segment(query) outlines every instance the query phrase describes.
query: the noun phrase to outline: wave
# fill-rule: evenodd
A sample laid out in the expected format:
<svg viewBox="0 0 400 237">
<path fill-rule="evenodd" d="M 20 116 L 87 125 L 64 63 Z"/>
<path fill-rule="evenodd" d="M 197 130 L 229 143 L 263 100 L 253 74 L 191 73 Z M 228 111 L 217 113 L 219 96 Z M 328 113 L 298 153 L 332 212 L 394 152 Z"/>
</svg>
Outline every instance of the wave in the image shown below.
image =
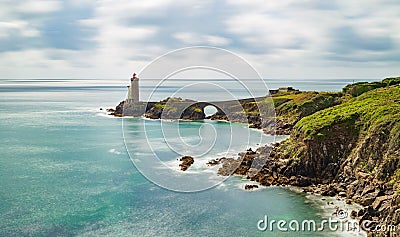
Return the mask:
<svg viewBox="0 0 400 237">
<path fill-rule="evenodd" d="M 95 116 L 97 117 L 112 118 L 114 119 L 119 117 L 114 117 L 116 116 L 112 115 L 105 113 L 96 113 Z"/>
<path fill-rule="evenodd" d="M 113 149 L 108 150 L 109 153 L 118 154 L 116 155 L 120 155 L 123 154 L 119 151 L 113 148 Z"/>
</svg>

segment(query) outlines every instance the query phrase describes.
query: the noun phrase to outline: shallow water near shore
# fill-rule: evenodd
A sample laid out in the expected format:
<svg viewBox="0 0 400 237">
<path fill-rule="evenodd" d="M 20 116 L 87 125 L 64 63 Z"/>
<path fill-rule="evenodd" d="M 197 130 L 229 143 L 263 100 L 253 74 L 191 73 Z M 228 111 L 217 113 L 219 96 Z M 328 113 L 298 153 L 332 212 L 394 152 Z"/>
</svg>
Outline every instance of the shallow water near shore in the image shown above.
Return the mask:
<svg viewBox="0 0 400 237">
<path fill-rule="evenodd" d="M 294 233 L 259 231 L 256 223 L 267 215 L 272 219 L 299 220 L 310 219 L 321 220 L 320 202 L 311 200 L 303 194 L 276 187 L 260 188 L 250 192 L 243 190 L 243 185 L 248 182 L 240 177 L 234 176 L 217 186 L 202 192 L 188 193 L 173 192 L 160 187 L 147 180 L 133 165 L 126 151 L 122 133 L 122 119 L 106 116 L 105 112 L 98 110 L 114 106 L 126 96 L 125 88 L 98 81 L 88 89 L 88 81 L 71 87 L 69 81 L 50 88 L 33 86 L 24 82 L 14 81 L 12 89 L 4 83 L 0 85 L 0 127 L 1 131 L 0 144 L 0 236 L 92 236 L 99 235 L 122 236 L 286 236 L 316 236 L 315 232 L 298 232 Z M 192 128 L 198 126 L 198 122 L 185 122 L 178 126 L 191 135 Z M 139 119 L 132 119 L 132 126 L 139 126 L 145 120 Z M 227 124 L 215 122 L 214 126 L 222 131 Z M 323 232 L 317 235 L 329 236 L 343 234 Z M 193 170 L 201 170 L 202 166 L 194 166 Z M 143 140 L 137 139 L 138 147 Z M 223 150 L 223 144 L 216 143 Z M 254 132 L 253 136 L 258 136 L 259 132 Z M 159 136 L 158 132 L 152 135 Z"/>
</svg>

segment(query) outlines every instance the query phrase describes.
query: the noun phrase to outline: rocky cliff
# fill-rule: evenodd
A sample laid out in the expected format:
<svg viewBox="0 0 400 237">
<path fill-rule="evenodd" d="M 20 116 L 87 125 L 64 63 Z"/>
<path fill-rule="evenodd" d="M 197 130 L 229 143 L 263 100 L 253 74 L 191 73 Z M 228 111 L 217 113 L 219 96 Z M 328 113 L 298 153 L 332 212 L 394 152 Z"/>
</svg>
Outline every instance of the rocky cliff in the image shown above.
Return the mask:
<svg viewBox="0 0 400 237">
<path fill-rule="evenodd" d="M 255 153 L 243 153 L 238 160 L 234 161 L 240 163 L 235 173 L 244 175 L 264 185 L 293 185 L 309 187 L 305 190 L 331 196 L 338 195 L 347 198 L 348 202 L 356 202 L 366 207 L 358 213 L 354 214 L 361 222 L 365 220 L 373 221 L 373 225 L 394 225 L 400 230 L 400 89 L 400 78 L 391 78 L 380 82 L 378 88 L 367 85 L 358 96 L 344 91 L 342 95 L 330 97 L 327 103 L 333 105 L 316 112 L 304 110 L 306 115 L 302 117 L 302 110 L 298 106 L 294 106 L 290 109 L 284 109 L 287 115 L 298 114 L 293 117 L 288 116 L 287 121 L 293 125 L 290 138 L 272 148 L 271 154 L 266 164 L 256 176 L 252 176 L 250 166 L 252 160 L 266 151 L 259 150 Z M 370 232 L 369 236 L 396 236 L 396 232 Z M 225 161 L 219 174 L 223 174 L 233 165 Z M 326 99 L 311 98 L 317 103 Z"/>
</svg>

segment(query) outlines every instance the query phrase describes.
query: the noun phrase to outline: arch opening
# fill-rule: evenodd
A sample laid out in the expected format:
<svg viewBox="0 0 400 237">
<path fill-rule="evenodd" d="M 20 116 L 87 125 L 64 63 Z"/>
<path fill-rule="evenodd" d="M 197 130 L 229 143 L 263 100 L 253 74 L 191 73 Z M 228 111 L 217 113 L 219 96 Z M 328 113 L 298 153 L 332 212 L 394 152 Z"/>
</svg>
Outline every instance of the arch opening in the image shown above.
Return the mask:
<svg viewBox="0 0 400 237">
<path fill-rule="evenodd" d="M 212 116 L 213 115 L 217 113 L 218 111 L 218 109 L 213 105 L 206 105 L 208 106 L 204 107 L 204 113 L 206 117 Z"/>
</svg>

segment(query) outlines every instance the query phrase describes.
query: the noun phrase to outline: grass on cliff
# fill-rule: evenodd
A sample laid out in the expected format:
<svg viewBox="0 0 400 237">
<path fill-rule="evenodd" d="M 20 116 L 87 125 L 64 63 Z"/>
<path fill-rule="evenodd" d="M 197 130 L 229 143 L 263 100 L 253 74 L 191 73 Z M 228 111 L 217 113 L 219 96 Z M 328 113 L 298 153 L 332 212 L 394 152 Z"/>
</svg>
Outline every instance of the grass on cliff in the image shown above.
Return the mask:
<svg viewBox="0 0 400 237">
<path fill-rule="evenodd" d="M 295 133 L 296 137 L 301 136 L 306 139 L 314 139 L 323 136 L 326 129 L 338 124 L 343 124 L 347 122 L 355 122 L 356 127 L 362 132 L 368 132 L 368 130 L 373 129 L 378 126 L 396 123 L 400 123 L 400 90 L 399 86 L 390 86 L 392 87 L 381 88 L 370 91 L 341 104 L 315 113 L 300 120 L 295 126 Z"/>
<path fill-rule="evenodd" d="M 341 103 L 341 93 L 317 92 L 302 92 L 300 93 L 294 93 L 281 95 L 279 94 L 272 97 L 275 105 L 275 109 L 277 118 L 291 124 L 294 124 L 302 118 L 306 116 L 310 115 L 316 112 Z"/>
<path fill-rule="evenodd" d="M 259 116 L 259 107 L 266 109 L 271 107 L 273 102 L 277 119 L 293 125 L 302 118 L 316 112 L 341 103 L 346 98 L 342 93 L 330 92 L 280 92 L 271 96 L 273 98 L 267 98 L 258 102 L 246 102 L 239 105 L 235 105 L 230 108 L 233 111 L 237 111 L 237 114 L 245 114 L 248 116 Z"/>
<path fill-rule="evenodd" d="M 354 97 L 358 96 L 364 93 L 378 88 L 387 87 L 394 85 L 399 85 L 400 83 L 400 77 L 396 77 L 398 78 L 387 78 L 379 82 L 373 82 L 367 83 L 369 82 L 359 82 L 345 86 L 342 91 L 344 93 L 352 95 Z"/>
</svg>

